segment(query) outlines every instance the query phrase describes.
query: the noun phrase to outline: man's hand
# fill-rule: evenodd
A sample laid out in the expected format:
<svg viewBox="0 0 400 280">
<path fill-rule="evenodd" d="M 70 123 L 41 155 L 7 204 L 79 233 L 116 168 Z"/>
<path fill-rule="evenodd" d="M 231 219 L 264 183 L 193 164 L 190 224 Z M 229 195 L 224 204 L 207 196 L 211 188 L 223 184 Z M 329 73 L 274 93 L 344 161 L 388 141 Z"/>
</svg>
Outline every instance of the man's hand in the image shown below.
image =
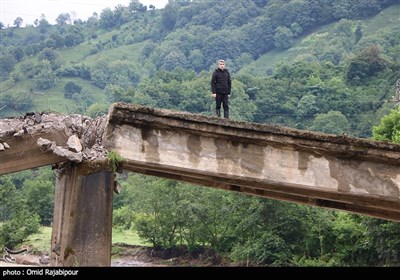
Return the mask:
<svg viewBox="0 0 400 280">
<path fill-rule="evenodd" d="M 212 98 L 216 99 L 216 94 L 214 93 L 212 93 Z"/>
</svg>

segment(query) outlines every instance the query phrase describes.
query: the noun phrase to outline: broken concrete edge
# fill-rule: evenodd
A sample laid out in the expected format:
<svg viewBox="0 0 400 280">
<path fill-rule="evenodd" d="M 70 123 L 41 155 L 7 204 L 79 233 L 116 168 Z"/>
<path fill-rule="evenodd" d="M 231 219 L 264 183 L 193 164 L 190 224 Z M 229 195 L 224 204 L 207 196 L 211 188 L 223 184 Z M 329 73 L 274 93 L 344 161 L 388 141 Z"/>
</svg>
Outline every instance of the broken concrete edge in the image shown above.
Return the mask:
<svg viewBox="0 0 400 280">
<path fill-rule="evenodd" d="M 47 134 L 48 135 L 62 133 L 69 137 L 66 143 L 57 143 L 51 139 L 39 137 L 36 142 L 37 146 L 44 152 L 49 151 L 63 159 L 67 162 L 70 161 L 81 165 L 89 174 L 99 170 L 112 171 L 112 166 L 113 162 L 106 156 L 110 153 L 103 146 L 103 141 L 108 119 L 107 115 L 101 116 L 94 118 L 77 114 L 66 115 L 50 113 L 50 114 L 43 113 L 39 115 L 29 113 L 24 116 L 16 117 L 12 118 L 0 119 L 0 153 L 6 149 L 13 148 L 6 142 L 12 143 L 12 138 Z M 117 172 L 121 172 L 121 163 L 119 163 Z"/>
<path fill-rule="evenodd" d="M 161 130 L 167 127 L 169 131 L 187 132 L 194 135 L 211 134 L 219 137 L 225 137 L 233 141 L 257 144 L 261 141 L 266 142 L 270 145 L 281 146 L 291 146 L 297 149 L 308 149 L 312 147 L 316 154 L 323 154 L 327 155 L 331 154 L 345 158 L 364 158 L 369 160 L 390 162 L 396 165 L 400 164 L 400 145 L 397 144 L 352 137 L 335 135 L 296 129 L 274 125 L 237 121 L 184 112 L 146 107 L 135 104 L 130 104 L 119 102 L 111 105 L 108 114 L 108 122 L 114 125 L 125 125 L 157 129 Z M 238 129 L 244 132 L 241 134 L 237 134 Z M 108 134 L 113 133 L 109 126 Z"/>
<path fill-rule="evenodd" d="M 109 161 L 106 157 L 102 159 L 98 159 L 93 161 L 87 160 L 77 163 L 79 162 L 67 161 L 63 162 L 57 165 L 57 172 L 62 173 L 66 170 L 72 168 L 79 168 L 79 173 L 83 176 L 89 175 L 100 171 L 106 171 L 115 174 L 112 169 Z"/>
</svg>

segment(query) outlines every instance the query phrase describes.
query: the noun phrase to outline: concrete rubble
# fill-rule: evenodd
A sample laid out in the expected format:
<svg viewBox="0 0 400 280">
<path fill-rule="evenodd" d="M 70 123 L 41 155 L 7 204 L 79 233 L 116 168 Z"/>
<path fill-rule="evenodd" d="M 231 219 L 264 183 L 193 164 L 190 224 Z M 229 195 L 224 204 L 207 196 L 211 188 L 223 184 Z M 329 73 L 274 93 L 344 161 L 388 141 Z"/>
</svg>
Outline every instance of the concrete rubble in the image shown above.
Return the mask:
<svg viewBox="0 0 400 280">
<path fill-rule="evenodd" d="M 102 145 L 103 135 L 107 120 L 107 116 L 98 117 L 93 119 L 89 117 L 76 114 L 68 115 L 64 115 L 40 113 L 32 113 L 19 117 L 2 119 L 0 123 L 0 152 L 14 148 L 6 142 L 13 143 L 9 139 L 32 135 L 40 135 L 48 133 L 61 132 L 68 136 L 68 141 L 62 145 L 57 145 L 55 141 L 40 137 L 37 140 L 36 144 L 44 151 L 50 150 L 55 154 L 59 156 L 64 157 L 69 161 L 77 162 L 99 160 L 105 159 L 107 152 Z"/>
</svg>

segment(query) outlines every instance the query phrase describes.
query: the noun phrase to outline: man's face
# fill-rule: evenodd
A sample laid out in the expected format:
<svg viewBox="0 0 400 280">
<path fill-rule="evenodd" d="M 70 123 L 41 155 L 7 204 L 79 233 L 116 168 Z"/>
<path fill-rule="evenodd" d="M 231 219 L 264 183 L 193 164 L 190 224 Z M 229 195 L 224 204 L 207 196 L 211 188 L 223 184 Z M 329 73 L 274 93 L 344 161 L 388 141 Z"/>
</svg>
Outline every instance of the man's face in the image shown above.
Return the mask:
<svg viewBox="0 0 400 280">
<path fill-rule="evenodd" d="M 224 70 L 225 66 L 225 63 L 223 62 L 219 62 L 218 65 L 219 69 Z"/>
</svg>

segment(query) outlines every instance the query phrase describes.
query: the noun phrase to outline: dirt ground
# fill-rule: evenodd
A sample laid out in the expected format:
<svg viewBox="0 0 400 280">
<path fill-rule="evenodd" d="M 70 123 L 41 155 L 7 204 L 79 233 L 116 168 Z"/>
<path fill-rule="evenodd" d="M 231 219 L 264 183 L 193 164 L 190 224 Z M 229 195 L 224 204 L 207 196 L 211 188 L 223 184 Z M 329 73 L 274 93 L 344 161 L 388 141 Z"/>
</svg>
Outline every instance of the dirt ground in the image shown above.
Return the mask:
<svg viewBox="0 0 400 280">
<path fill-rule="evenodd" d="M 2 261 L 0 261 L 0 267 L 28 267 L 33 265 L 29 265 L 15 264 Z"/>
<path fill-rule="evenodd" d="M 189 252 L 186 248 L 162 249 L 156 249 L 149 247 L 129 245 L 121 243 L 118 243 L 113 245 L 112 266 L 160 266 L 183 267 L 199 267 L 222 266 L 238 266 L 239 264 L 232 263 L 229 259 L 216 255 L 214 251 L 207 249 L 200 249 Z"/>
<path fill-rule="evenodd" d="M 181 248 L 170 250 L 159 250 L 149 247 L 130 245 L 122 243 L 113 244 L 111 264 L 111 267 L 191 267 L 220 266 L 234 266 L 228 261 L 223 259 L 210 250 L 200 250 L 189 252 L 185 249 Z M 48 266 L 48 264 L 11 263 L 2 261 L 0 261 L 0 267 L 13 267 L 26 266 L 31 267 Z M 31 254 L 25 254 L 19 257 L 19 262 L 23 259 L 28 259 L 39 258 L 35 255 Z"/>
</svg>

